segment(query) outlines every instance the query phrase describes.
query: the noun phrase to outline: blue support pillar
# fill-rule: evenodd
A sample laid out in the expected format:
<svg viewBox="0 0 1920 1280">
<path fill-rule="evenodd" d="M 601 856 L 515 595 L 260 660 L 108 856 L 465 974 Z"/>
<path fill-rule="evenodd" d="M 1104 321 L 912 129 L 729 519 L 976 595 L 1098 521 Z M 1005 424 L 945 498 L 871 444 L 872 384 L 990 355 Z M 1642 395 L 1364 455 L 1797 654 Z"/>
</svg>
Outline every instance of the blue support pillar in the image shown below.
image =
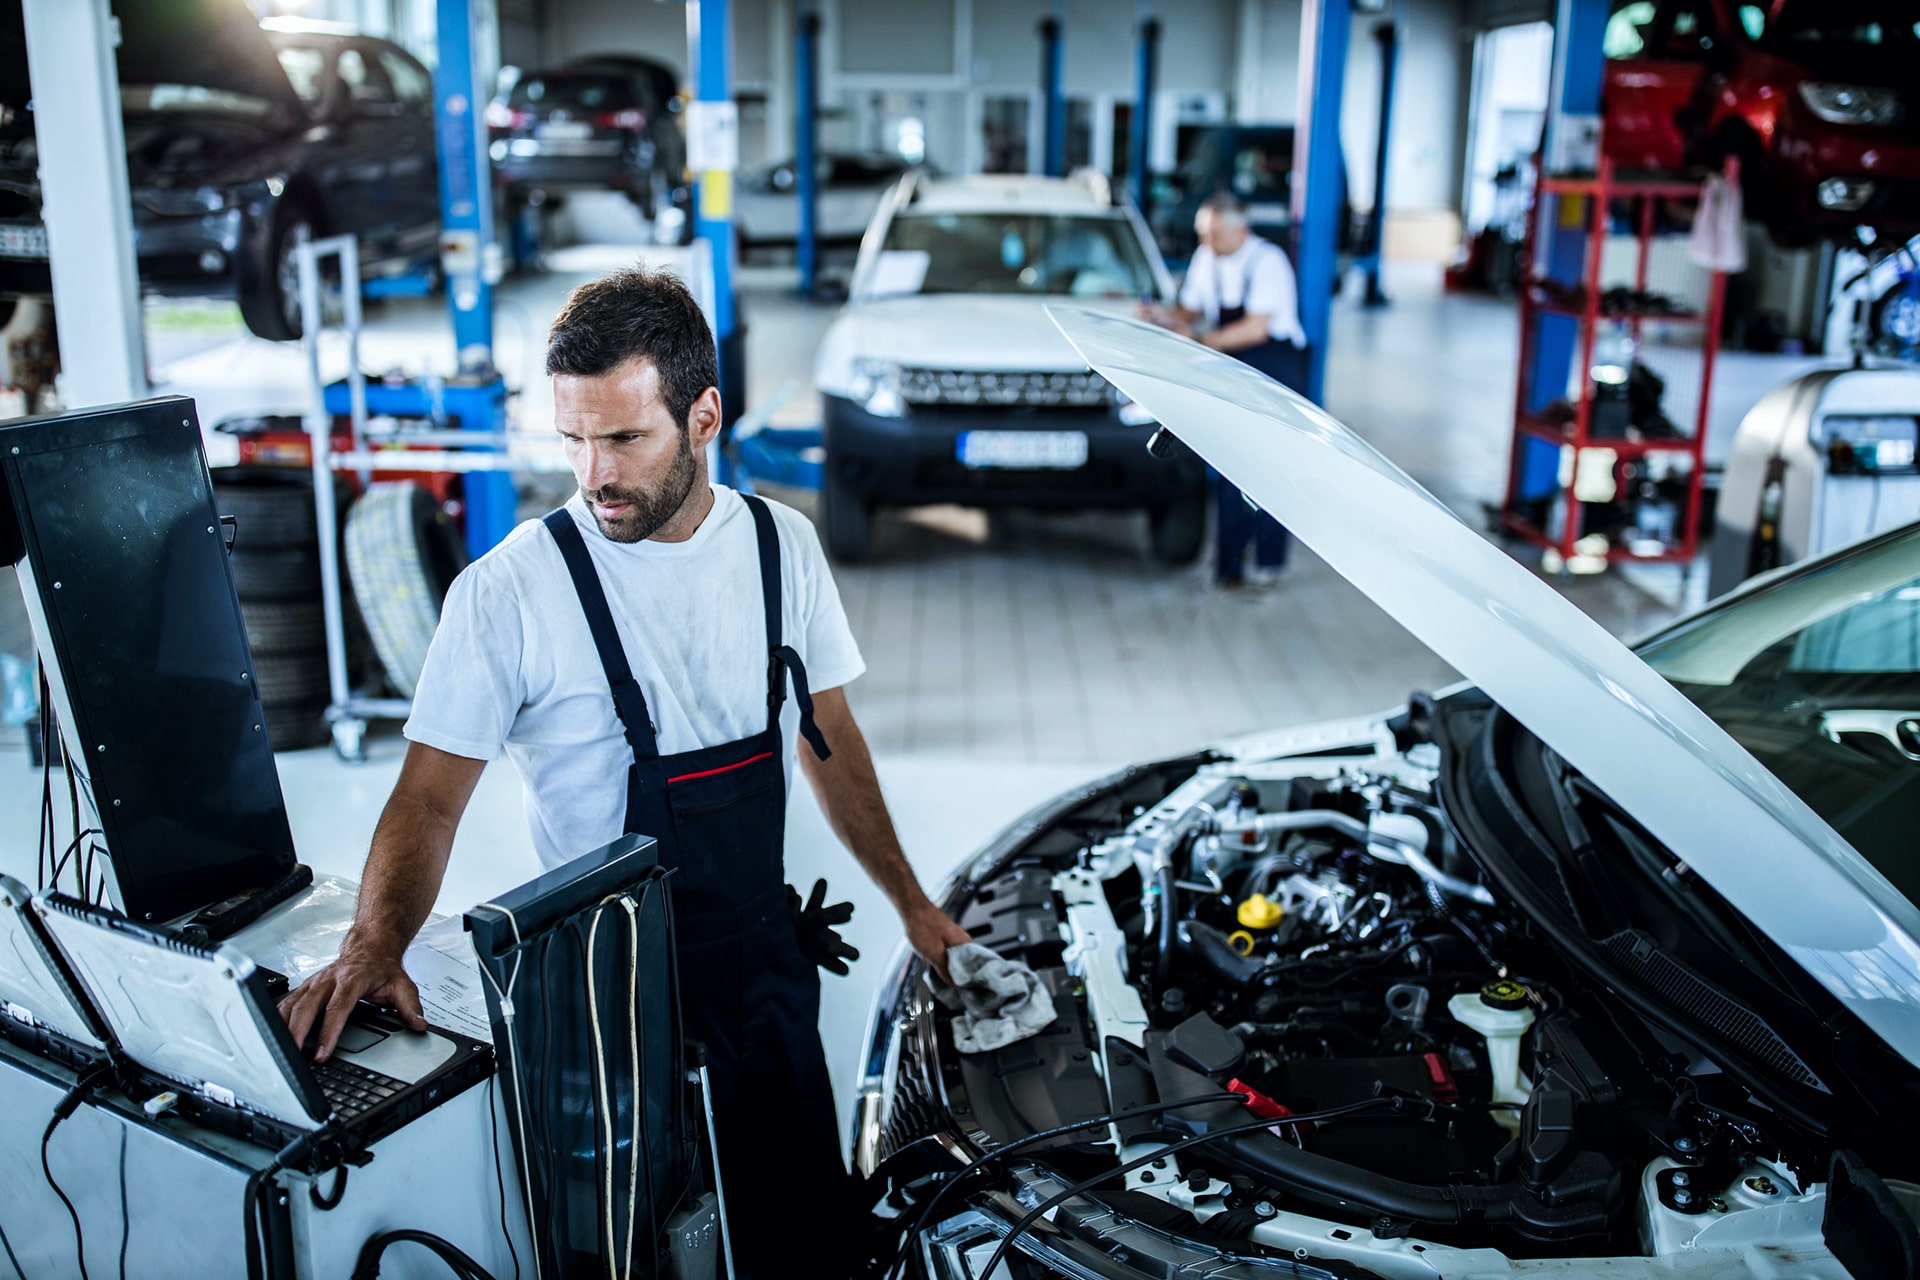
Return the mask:
<svg viewBox="0 0 1920 1280">
<path fill-rule="evenodd" d="M 1144 218 L 1150 215 L 1151 184 L 1149 166 L 1149 155 L 1152 136 L 1151 113 L 1157 78 L 1158 46 L 1162 27 L 1156 18 L 1144 15 L 1138 27 L 1136 54 L 1136 84 L 1130 155 L 1130 181 L 1134 203 Z"/>
<path fill-rule="evenodd" d="M 810 8 L 800 15 L 796 33 L 796 196 L 798 203 L 797 258 L 801 295 L 811 296 L 816 289 L 818 195 L 817 191 L 818 43 L 821 21 L 818 13 Z"/>
<path fill-rule="evenodd" d="M 1063 85 L 1063 54 L 1062 21 L 1056 16 L 1049 16 L 1041 21 L 1038 28 L 1041 44 L 1041 78 L 1044 130 L 1042 171 L 1046 176 L 1059 177 L 1065 174 L 1065 105 Z"/>
<path fill-rule="evenodd" d="M 458 372 L 448 391 L 458 387 L 471 402 L 470 412 L 459 415 L 464 428 L 494 433 L 504 430 L 504 386 L 494 366 L 491 291 L 488 266 L 493 247 L 491 172 L 485 157 L 481 115 L 477 104 L 484 100 L 475 77 L 477 39 L 497 38 L 492 30 L 474 20 L 471 0 L 436 0 L 437 64 L 434 80 L 442 234 L 442 264 L 455 341 Z M 471 556 L 482 555 L 505 537 L 515 524 L 515 497 L 510 473 L 481 471 L 462 477 L 467 546 Z"/>
<path fill-rule="evenodd" d="M 1381 85 L 1374 174 L 1373 212 L 1366 270 L 1365 305 L 1372 307 L 1383 306 L 1389 301 L 1379 285 L 1384 241 L 1384 222 L 1386 217 L 1390 127 L 1397 59 L 1397 21 L 1390 19 L 1374 26 L 1373 35 L 1379 49 L 1381 64 Z"/>
<path fill-rule="evenodd" d="M 730 0 L 694 0 L 688 5 L 690 58 L 695 84 L 694 118 L 690 120 L 690 163 L 695 172 L 695 235 L 709 245 L 713 280 L 713 314 L 724 421 L 730 426 L 745 409 L 744 333 L 738 319 L 734 282 L 737 248 L 734 214 L 734 178 L 737 167 L 737 110 L 732 98 L 733 52 Z"/>
<path fill-rule="evenodd" d="M 1351 27 L 1349 0 L 1304 0 L 1301 53 L 1302 81 L 1312 89 L 1301 97 L 1308 105 L 1307 118 L 1297 125 L 1292 200 L 1295 225 L 1295 264 L 1302 326 L 1309 345 L 1307 396 L 1323 404 L 1326 360 L 1341 222 L 1344 216 L 1343 167 L 1339 128 L 1344 77 Z"/>
</svg>

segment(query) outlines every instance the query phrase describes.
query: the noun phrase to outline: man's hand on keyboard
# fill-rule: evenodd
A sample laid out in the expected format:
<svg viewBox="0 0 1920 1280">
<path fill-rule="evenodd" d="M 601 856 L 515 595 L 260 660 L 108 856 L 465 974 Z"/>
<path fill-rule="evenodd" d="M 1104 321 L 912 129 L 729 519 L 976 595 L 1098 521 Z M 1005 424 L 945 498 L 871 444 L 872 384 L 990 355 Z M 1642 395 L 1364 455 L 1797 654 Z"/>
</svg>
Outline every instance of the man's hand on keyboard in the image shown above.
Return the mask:
<svg viewBox="0 0 1920 1280">
<path fill-rule="evenodd" d="M 356 1003 L 363 998 L 394 1009 L 410 1029 L 423 1032 L 427 1026 L 415 984 L 405 973 L 398 958 L 382 953 L 364 953 L 349 945 L 338 960 L 313 974 L 279 1002 L 278 1008 L 288 1024 L 295 1043 L 310 1049 L 316 1062 L 329 1058 Z"/>
</svg>

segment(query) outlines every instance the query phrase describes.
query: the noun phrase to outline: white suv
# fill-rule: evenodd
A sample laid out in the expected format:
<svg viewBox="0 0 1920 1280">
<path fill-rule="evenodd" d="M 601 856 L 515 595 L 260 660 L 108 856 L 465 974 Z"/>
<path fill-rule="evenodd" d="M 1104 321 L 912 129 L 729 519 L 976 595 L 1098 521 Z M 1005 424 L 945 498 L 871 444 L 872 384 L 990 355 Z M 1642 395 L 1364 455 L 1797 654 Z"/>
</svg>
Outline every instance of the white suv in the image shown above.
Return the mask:
<svg viewBox="0 0 1920 1280">
<path fill-rule="evenodd" d="M 1155 428 L 1152 419 L 1086 366 L 1045 313 L 1047 302 L 1066 300 L 1127 313 L 1140 300 L 1168 301 L 1172 284 L 1142 219 L 1097 177 L 1064 180 L 1000 175 L 942 179 L 909 174 L 887 195 L 863 239 L 847 305 L 821 342 L 814 375 L 824 402 L 825 465 L 823 507 L 827 546 L 836 558 L 856 561 L 868 554 L 874 508 L 948 502 L 977 506 L 1141 508 L 1149 513 L 1154 555 L 1179 564 L 1197 557 L 1204 537 L 1204 466 L 1181 446 L 1156 459 L 1143 447 Z"/>
</svg>

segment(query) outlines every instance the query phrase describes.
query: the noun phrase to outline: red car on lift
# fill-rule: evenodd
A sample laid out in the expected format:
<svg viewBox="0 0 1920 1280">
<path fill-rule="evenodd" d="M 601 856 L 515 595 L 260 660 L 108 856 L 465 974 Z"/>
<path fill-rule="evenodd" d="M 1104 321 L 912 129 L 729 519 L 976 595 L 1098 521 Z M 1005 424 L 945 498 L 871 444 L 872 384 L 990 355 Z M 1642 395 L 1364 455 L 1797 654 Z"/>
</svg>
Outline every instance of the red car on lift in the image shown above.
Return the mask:
<svg viewBox="0 0 1920 1280">
<path fill-rule="evenodd" d="M 1729 155 L 1741 158 L 1746 210 L 1783 243 L 1800 243 L 1866 225 L 1901 241 L 1920 230 L 1920 8 L 1910 0 L 1616 0 L 1605 35 L 1607 66 L 1604 92 L 1606 153 L 1618 169 L 1675 173 L 1693 165 L 1719 166 Z"/>
</svg>

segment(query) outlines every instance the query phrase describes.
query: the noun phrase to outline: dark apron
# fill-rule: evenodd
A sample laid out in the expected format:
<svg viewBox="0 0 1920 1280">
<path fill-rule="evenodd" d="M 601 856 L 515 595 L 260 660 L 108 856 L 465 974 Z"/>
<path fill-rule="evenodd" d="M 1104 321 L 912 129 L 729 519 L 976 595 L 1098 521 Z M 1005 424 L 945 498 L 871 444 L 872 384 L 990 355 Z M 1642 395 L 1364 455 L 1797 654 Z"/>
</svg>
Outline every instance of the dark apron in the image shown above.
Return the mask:
<svg viewBox="0 0 1920 1280">
<path fill-rule="evenodd" d="M 1242 580 L 1245 555 L 1251 543 L 1257 567 L 1278 570 L 1287 562 L 1289 537 L 1284 527 L 1267 514 L 1249 507 L 1235 484 L 1213 471 L 1216 514 L 1215 581 L 1233 583 Z M 1302 384 L 1304 352 L 1292 344 L 1268 337 L 1256 346 L 1228 353 L 1284 385 L 1299 391 Z M 1244 304 L 1251 281 L 1251 261 L 1241 290 L 1242 306 L 1225 306 L 1218 257 L 1214 259 L 1217 324 L 1223 326 L 1239 321 L 1247 314 Z"/>
<path fill-rule="evenodd" d="M 846 1275 L 845 1261 L 830 1250 L 848 1245 L 850 1179 L 841 1160 L 832 1093 L 818 1030 L 820 986 L 817 968 L 798 951 L 783 869 L 785 778 L 780 716 L 789 673 L 801 711 L 801 733 L 821 760 L 829 754 L 813 718 L 804 666 L 782 639 L 780 550 L 772 516 L 760 498 L 743 495 L 755 522 L 769 657 L 766 729 L 736 742 L 662 756 L 642 690 L 632 674 L 581 531 L 564 507 L 543 518 L 561 550 L 591 631 L 633 759 L 627 775 L 624 831 L 654 837 L 661 866 L 670 869 L 684 1032 L 707 1050 L 721 1168 L 741 1276 Z"/>
</svg>

